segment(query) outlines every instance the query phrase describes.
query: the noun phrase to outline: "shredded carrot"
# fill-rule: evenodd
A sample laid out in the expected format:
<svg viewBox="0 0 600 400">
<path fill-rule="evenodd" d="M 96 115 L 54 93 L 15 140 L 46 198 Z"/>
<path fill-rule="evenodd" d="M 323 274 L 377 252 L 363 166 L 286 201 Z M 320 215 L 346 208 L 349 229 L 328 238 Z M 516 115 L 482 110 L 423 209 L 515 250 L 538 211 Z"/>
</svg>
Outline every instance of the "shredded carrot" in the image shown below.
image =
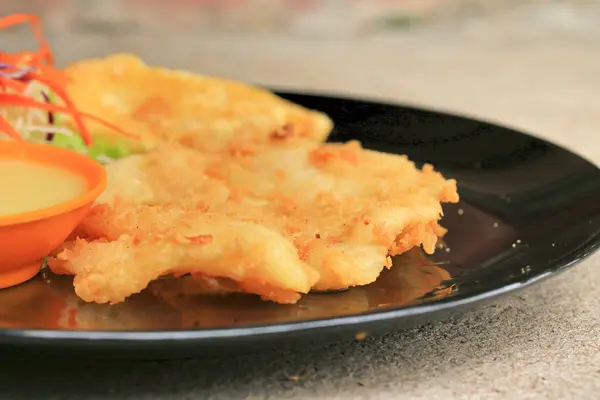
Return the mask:
<svg viewBox="0 0 600 400">
<path fill-rule="evenodd" d="M 1 79 L 0 77 L 0 88 L 5 91 L 9 88 L 21 93 L 25 91 L 27 87 L 28 86 L 24 83 L 19 81 L 7 79 Z"/>
<path fill-rule="evenodd" d="M 35 79 L 49 88 L 64 101 L 66 106 L 70 111 L 74 118 L 76 124 L 81 131 L 80 134 L 90 136 L 81 118 L 82 117 L 87 117 L 121 134 L 134 138 L 138 138 L 138 136 L 127 132 L 104 120 L 87 113 L 76 110 L 75 106 L 65 90 L 54 82 L 43 77 L 39 77 Z"/>
<path fill-rule="evenodd" d="M 2 117 L 0 117 L 0 131 L 4 132 L 5 133 L 11 138 L 15 140 L 22 141 L 23 141 L 22 137 L 19 134 L 12 126 L 7 120 Z"/>
<path fill-rule="evenodd" d="M 66 92 L 63 88 L 57 85 L 52 81 L 45 79 L 45 77 L 37 77 L 37 80 L 47 86 L 57 95 L 63 100 L 67 108 L 69 109 L 81 136 L 87 144 L 91 144 L 91 135 L 82 120 L 80 112 L 75 112 L 75 107 L 73 103 Z"/>
<path fill-rule="evenodd" d="M 23 63 L 30 65 L 40 65 L 44 62 L 49 65 L 53 65 L 54 61 L 49 45 L 43 33 L 42 21 L 38 16 L 30 14 L 15 14 L 0 18 L 0 29 L 4 29 L 13 26 L 26 23 L 30 24 L 31 30 L 39 44 L 39 50 L 35 53 L 28 52 L 20 54 Z M 32 59 L 28 60 L 29 56 Z"/>
<path fill-rule="evenodd" d="M 37 52 L 30 51 L 13 54 L 0 52 L 0 63 L 4 64 L 0 69 L 4 69 L 4 74 L 0 74 L 0 106 L 18 106 L 42 109 L 49 112 L 65 113 L 72 116 L 79 133 L 86 145 L 92 144 L 92 137 L 83 120 L 85 118 L 93 120 L 121 134 L 134 138 L 139 136 L 128 133 L 108 122 L 89 114 L 78 110 L 65 89 L 69 82 L 68 76 L 63 72 L 53 67 L 54 59 L 48 43 L 43 33 L 42 22 L 39 17 L 29 14 L 14 14 L 0 19 L 0 29 L 6 28 L 20 24 L 28 23 L 39 45 Z M 41 102 L 24 94 L 32 80 L 41 83 L 54 93 L 64 102 L 64 106 Z M 0 130 L 14 139 L 21 137 L 5 118 L 0 123 Z M 17 79 L 9 73 L 23 71 Z M 8 93 L 9 89 L 17 93 Z M 31 69 L 24 72 L 24 68 Z"/>
<path fill-rule="evenodd" d="M 77 113 L 82 117 L 88 118 L 97 122 L 103 124 L 112 129 L 119 131 L 121 130 L 113 125 L 93 115 L 83 112 L 74 110 L 55 104 L 38 101 L 30 97 L 22 95 L 14 94 L 0 93 L 0 104 L 6 104 L 14 106 L 20 106 L 40 109 L 51 112 L 71 114 Z M 80 133 L 87 145 L 92 142 L 86 129 Z M 134 137 L 138 137 L 124 132 L 123 133 Z"/>
<path fill-rule="evenodd" d="M 57 69 L 51 66 L 41 65 L 36 67 L 36 73 L 30 77 L 30 79 L 39 81 L 52 82 L 56 86 L 64 88 L 69 84 L 70 80 L 64 72 Z"/>
</svg>

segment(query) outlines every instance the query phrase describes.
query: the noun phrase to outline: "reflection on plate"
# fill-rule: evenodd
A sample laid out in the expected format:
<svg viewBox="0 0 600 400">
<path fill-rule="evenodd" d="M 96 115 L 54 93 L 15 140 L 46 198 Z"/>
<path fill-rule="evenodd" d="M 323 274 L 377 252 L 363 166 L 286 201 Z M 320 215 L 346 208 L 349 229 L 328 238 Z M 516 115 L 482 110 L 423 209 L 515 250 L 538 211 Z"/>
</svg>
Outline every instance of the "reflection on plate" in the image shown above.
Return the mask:
<svg viewBox="0 0 600 400">
<path fill-rule="evenodd" d="M 261 301 L 254 296 L 242 294 L 218 295 L 206 294 L 207 288 L 190 276 L 174 279 L 168 278 L 155 281 L 148 290 L 133 296 L 125 302 L 113 305 L 86 303 L 76 297 L 72 287 L 72 278 L 55 275 L 46 270 L 35 279 L 19 286 L 0 292 L 0 324 L 6 327 L 21 328 L 114 331 L 141 330 L 172 330 L 194 328 L 212 328 L 245 325 L 273 324 L 294 320 L 305 320 L 325 318 L 332 314 L 343 316 L 363 313 L 377 308 L 411 304 L 425 298 L 431 299 L 449 293 L 452 289 L 442 284 L 451 278 L 447 271 L 436 265 L 420 250 L 415 250 L 395 258 L 393 268 L 387 271 L 373 284 L 335 293 L 313 294 L 304 297 L 295 305 L 283 305 Z"/>
</svg>

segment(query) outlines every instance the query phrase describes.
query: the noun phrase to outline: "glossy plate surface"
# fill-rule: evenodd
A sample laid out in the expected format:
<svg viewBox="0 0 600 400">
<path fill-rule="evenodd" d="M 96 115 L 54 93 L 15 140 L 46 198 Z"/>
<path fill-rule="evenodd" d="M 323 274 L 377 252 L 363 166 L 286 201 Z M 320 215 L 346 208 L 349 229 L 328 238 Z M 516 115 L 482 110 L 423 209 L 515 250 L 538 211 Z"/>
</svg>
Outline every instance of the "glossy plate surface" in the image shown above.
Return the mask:
<svg viewBox="0 0 600 400">
<path fill-rule="evenodd" d="M 249 296 L 214 297 L 184 296 L 185 280 L 160 280 L 144 292 L 114 306 L 83 303 L 75 296 L 70 279 L 46 273 L 23 285 L 0 291 L 0 349 L 45 350 L 76 354 L 87 350 L 110 358 L 123 356 L 163 358 L 193 356 L 221 349 L 244 351 L 261 344 L 273 345 L 291 343 L 291 339 L 330 340 L 402 328 L 430 321 L 471 304 L 511 291 L 557 273 L 592 253 L 600 244 L 600 170 L 581 158 L 561 148 L 522 133 L 488 123 L 436 112 L 366 101 L 300 94 L 281 93 L 292 101 L 326 112 L 334 119 L 336 125 L 331 141 L 360 140 L 365 147 L 386 152 L 407 154 L 414 161 L 432 163 L 447 176 L 458 179 L 462 203 L 445 207 L 443 225 L 450 229 L 443 248 L 429 258 L 417 250 L 396 258 L 392 269 L 386 272 L 372 285 L 337 293 L 307 295 L 296 305 L 279 305 L 259 301 Z"/>
</svg>

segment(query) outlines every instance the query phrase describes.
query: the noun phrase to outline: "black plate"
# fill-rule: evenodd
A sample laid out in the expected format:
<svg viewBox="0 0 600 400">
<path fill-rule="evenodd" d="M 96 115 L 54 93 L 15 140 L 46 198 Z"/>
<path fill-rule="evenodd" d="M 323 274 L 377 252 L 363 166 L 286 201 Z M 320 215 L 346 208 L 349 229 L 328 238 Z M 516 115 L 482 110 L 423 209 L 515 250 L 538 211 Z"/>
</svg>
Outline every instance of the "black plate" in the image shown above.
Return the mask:
<svg viewBox="0 0 600 400">
<path fill-rule="evenodd" d="M 429 258 L 415 251 L 394 260 L 395 268 L 385 273 L 373 285 L 333 294 L 311 294 L 292 307 L 260 302 L 248 297 L 213 298 L 176 296 L 178 281 L 160 281 L 154 288 L 115 306 L 83 304 L 74 297 L 70 280 L 44 274 L 25 284 L 0 292 L 0 350 L 44 350 L 80 356 L 82 351 L 105 357 L 143 357 L 166 358 L 192 356 L 213 351 L 242 351 L 255 349 L 257 345 L 277 345 L 294 343 L 291 339 L 322 341 L 399 329 L 430 321 L 472 304 L 526 286 L 564 270 L 592 253 L 600 245 L 600 170 L 581 158 L 557 146 L 516 131 L 488 123 L 442 113 L 374 102 L 301 94 L 281 93 L 284 97 L 303 105 L 327 112 L 337 124 L 331 141 L 360 140 L 365 147 L 387 152 L 408 154 L 414 161 L 431 163 L 448 176 L 459 180 L 461 204 L 446 207 L 443 224 L 451 230 L 445 239 L 446 246 Z"/>
</svg>

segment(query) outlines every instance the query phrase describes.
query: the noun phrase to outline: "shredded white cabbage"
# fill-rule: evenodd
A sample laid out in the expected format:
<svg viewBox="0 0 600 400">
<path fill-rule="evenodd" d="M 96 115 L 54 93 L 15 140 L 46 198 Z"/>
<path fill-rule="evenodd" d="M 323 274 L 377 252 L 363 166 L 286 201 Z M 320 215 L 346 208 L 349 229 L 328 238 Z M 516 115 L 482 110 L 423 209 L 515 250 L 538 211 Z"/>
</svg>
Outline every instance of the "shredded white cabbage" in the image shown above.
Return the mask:
<svg viewBox="0 0 600 400">
<path fill-rule="evenodd" d="M 1 115 L 12 123 L 15 128 L 25 140 L 35 142 L 49 142 L 46 138 L 46 134 L 62 135 L 71 137 L 76 136 L 75 132 L 66 126 L 60 125 L 60 116 L 54 114 L 54 124 L 48 123 L 48 112 L 33 108 L 24 108 L 21 112 L 15 115 L 8 116 L 8 110 L 4 109 L 0 110 Z M 42 85 L 37 82 L 31 82 L 23 93 L 39 101 L 46 101 L 41 92 L 50 93 L 50 91 Z"/>
<path fill-rule="evenodd" d="M 60 146 L 64 146 L 83 154 L 90 155 L 87 146 L 83 145 L 78 134 L 63 123 L 64 116 L 53 112 L 53 124 L 49 123 L 48 116 L 48 112 L 40 109 L 23 107 L 24 108 L 12 107 L 0 107 L 0 116 L 9 121 L 24 140 L 32 142 L 52 144 Z M 31 82 L 23 93 L 38 101 L 43 102 L 48 101 L 44 96 L 44 92 L 53 101 L 52 94 L 45 86 L 37 82 Z M 105 164 L 115 161 L 115 158 L 105 155 L 97 155 L 93 157 L 100 163 Z M 0 134 L 0 140 L 11 140 L 8 136 Z M 53 134 L 52 139 L 48 140 L 48 134 Z"/>
<path fill-rule="evenodd" d="M 38 125 L 30 124 L 26 126 L 27 130 L 31 132 L 38 132 L 42 131 L 46 133 L 59 134 L 65 135 L 70 137 L 75 135 L 73 131 L 65 127 L 59 127 L 52 125 Z"/>
</svg>

